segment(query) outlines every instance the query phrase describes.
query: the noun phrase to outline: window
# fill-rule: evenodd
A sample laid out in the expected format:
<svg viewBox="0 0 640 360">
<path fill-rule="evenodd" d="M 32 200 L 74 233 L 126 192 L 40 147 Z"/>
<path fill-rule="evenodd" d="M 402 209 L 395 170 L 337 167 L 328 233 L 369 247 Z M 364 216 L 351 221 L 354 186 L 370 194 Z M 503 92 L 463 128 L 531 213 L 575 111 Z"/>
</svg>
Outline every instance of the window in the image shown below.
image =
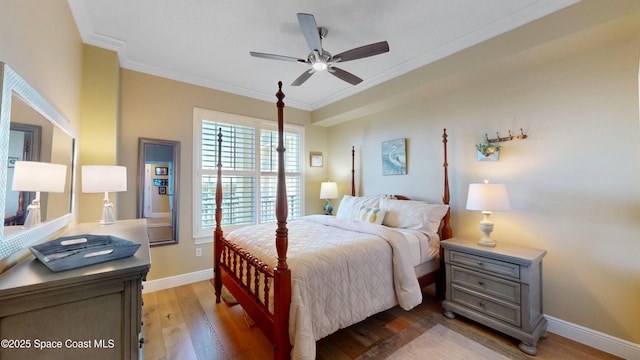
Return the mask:
<svg viewBox="0 0 640 360">
<path fill-rule="evenodd" d="M 230 114 L 194 108 L 194 237 L 202 239 L 210 240 L 215 228 L 215 196 L 217 176 L 218 129 L 222 130 L 222 223 L 228 231 L 230 227 L 277 221 L 275 211 L 278 159 L 277 150 L 277 123 Z M 299 126 L 285 125 L 284 144 L 286 151 L 284 156 L 288 205 L 288 218 L 293 219 L 302 216 L 302 170 L 303 128 Z"/>
</svg>

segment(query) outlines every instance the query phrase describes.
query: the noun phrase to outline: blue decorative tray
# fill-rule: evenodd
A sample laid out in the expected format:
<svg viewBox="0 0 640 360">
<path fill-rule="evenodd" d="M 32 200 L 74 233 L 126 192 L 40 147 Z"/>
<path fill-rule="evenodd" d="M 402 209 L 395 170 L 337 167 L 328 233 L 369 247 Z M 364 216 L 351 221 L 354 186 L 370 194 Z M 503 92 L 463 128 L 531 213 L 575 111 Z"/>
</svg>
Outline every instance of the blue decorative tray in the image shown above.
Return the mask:
<svg viewBox="0 0 640 360">
<path fill-rule="evenodd" d="M 52 271 L 56 272 L 73 269 L 99 263 L 131 256 L 135 253 L 141 244 L 136 243 L 113 236 L 105 235 L 99 235 L 83 234 L 79 235 L 61 237 L 49 242 L 30 247 L 30 251 L 46 266 Z"/>
</svg>

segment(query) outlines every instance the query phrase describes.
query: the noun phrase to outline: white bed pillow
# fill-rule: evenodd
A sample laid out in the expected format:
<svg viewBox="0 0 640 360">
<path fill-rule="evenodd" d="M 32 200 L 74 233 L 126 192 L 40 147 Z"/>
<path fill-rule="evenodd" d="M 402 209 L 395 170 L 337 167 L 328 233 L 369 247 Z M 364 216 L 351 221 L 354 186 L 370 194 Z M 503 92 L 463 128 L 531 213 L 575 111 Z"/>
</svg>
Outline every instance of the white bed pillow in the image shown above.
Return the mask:
<svg viewBox="0 0 640 360">
<path fill-rule="evenodd" d="M 408 200 L 381 199 L 380 203 L 380 207 L 386 211 L 386 214 L 382 224 L 390 227 L 421 230 L 427 233 L 437 233 L 442 219 L 450 206 L 442 204 L 430 204 L 424 201 Z"/>
<path fill-rule="evenodd" d="M 368 208 L 374 208 L 379 207 L 379 204 L 381 196 L 380 195 L 370 196 L 355 196 L 345 195 L 339 205 L 336 215 L 337 218 L 341 218 L 353 220 L 361 206 Z"/>
</svg>

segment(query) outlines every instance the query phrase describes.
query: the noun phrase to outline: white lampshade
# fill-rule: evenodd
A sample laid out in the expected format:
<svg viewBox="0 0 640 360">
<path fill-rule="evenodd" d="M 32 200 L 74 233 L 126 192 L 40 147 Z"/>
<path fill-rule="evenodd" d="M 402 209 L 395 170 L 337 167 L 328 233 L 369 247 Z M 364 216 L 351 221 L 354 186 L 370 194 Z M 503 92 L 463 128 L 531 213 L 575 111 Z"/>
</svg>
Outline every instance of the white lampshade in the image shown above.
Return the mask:
<svg viewBox="0 0 640 360">
<path fill-rule="evenodd" d="M 477 183 L 469 185 L 469 189 L 466 207 L 468 210 L 491 211 L 510 210 L 510 204 L 505 184 L 491 184 L 487 182 L 479 184 Z"/>
<path fill-rule="evenodd" d="M 64 192 L 66 183 L 67 173 L 67 166 L 65 165 L 31 161 L 16 161 L 14 169 L 12 187 L 12 191 L 42 192 Z"/>
<path fill-rule="evenodd" d="M 86 193 L 115 192 L 127 191 L 127 182 L 126 167 L 122 166 L 90 165 L 82 166 L 82 191 Z"/>
<path fill-rule="evenodd" d="M 335 199 L 339 197 L 337 183 L 333 182 L 322 182 L 321 185 L 320 195 L 320 199 Z"/>
</svg>

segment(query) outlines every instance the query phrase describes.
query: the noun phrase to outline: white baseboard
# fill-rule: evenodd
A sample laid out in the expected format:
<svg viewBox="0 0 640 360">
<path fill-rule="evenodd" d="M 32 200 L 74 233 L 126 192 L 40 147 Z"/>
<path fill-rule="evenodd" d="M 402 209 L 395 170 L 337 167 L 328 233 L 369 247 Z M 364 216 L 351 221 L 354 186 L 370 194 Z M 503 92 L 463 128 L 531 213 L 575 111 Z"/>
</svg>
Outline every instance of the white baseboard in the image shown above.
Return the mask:
<svg viewBox="0 0 640 360">
<path fill-rule="evenodd" d="M 547 330 L 550 332 L 614 355 L 627 359 L 640 359 L 640 345 L 624 340 L 575 324 L 547 315 L 545 316 L 548 322 L 548 326 Z M 213 268 L 211 268 L 191 273 L 183 274 L 171 277 L 148 281 L 144 283 L 143 293 L 151 292 L 211 279 L 213 278 Z"/>
<path fill-rule="evenodd" d="M 144 286 L 143 293 L 152 292 L 188 284 L 200 281 L 208 280 L 213 278 L 213 268 L 212 268 L 199 271 L 170 277 L 147 281 L 143 283 Z"/>
<path fill-rule="evenodd" d="M 550 332 L 614 355 L 627 359 L 640 359 L 640 345 L 599 332 L 595 330 L 591 329 L 559 319 L 548 315 L 544 315 L 548 322 L 547 330 Z"/>
</svg>

